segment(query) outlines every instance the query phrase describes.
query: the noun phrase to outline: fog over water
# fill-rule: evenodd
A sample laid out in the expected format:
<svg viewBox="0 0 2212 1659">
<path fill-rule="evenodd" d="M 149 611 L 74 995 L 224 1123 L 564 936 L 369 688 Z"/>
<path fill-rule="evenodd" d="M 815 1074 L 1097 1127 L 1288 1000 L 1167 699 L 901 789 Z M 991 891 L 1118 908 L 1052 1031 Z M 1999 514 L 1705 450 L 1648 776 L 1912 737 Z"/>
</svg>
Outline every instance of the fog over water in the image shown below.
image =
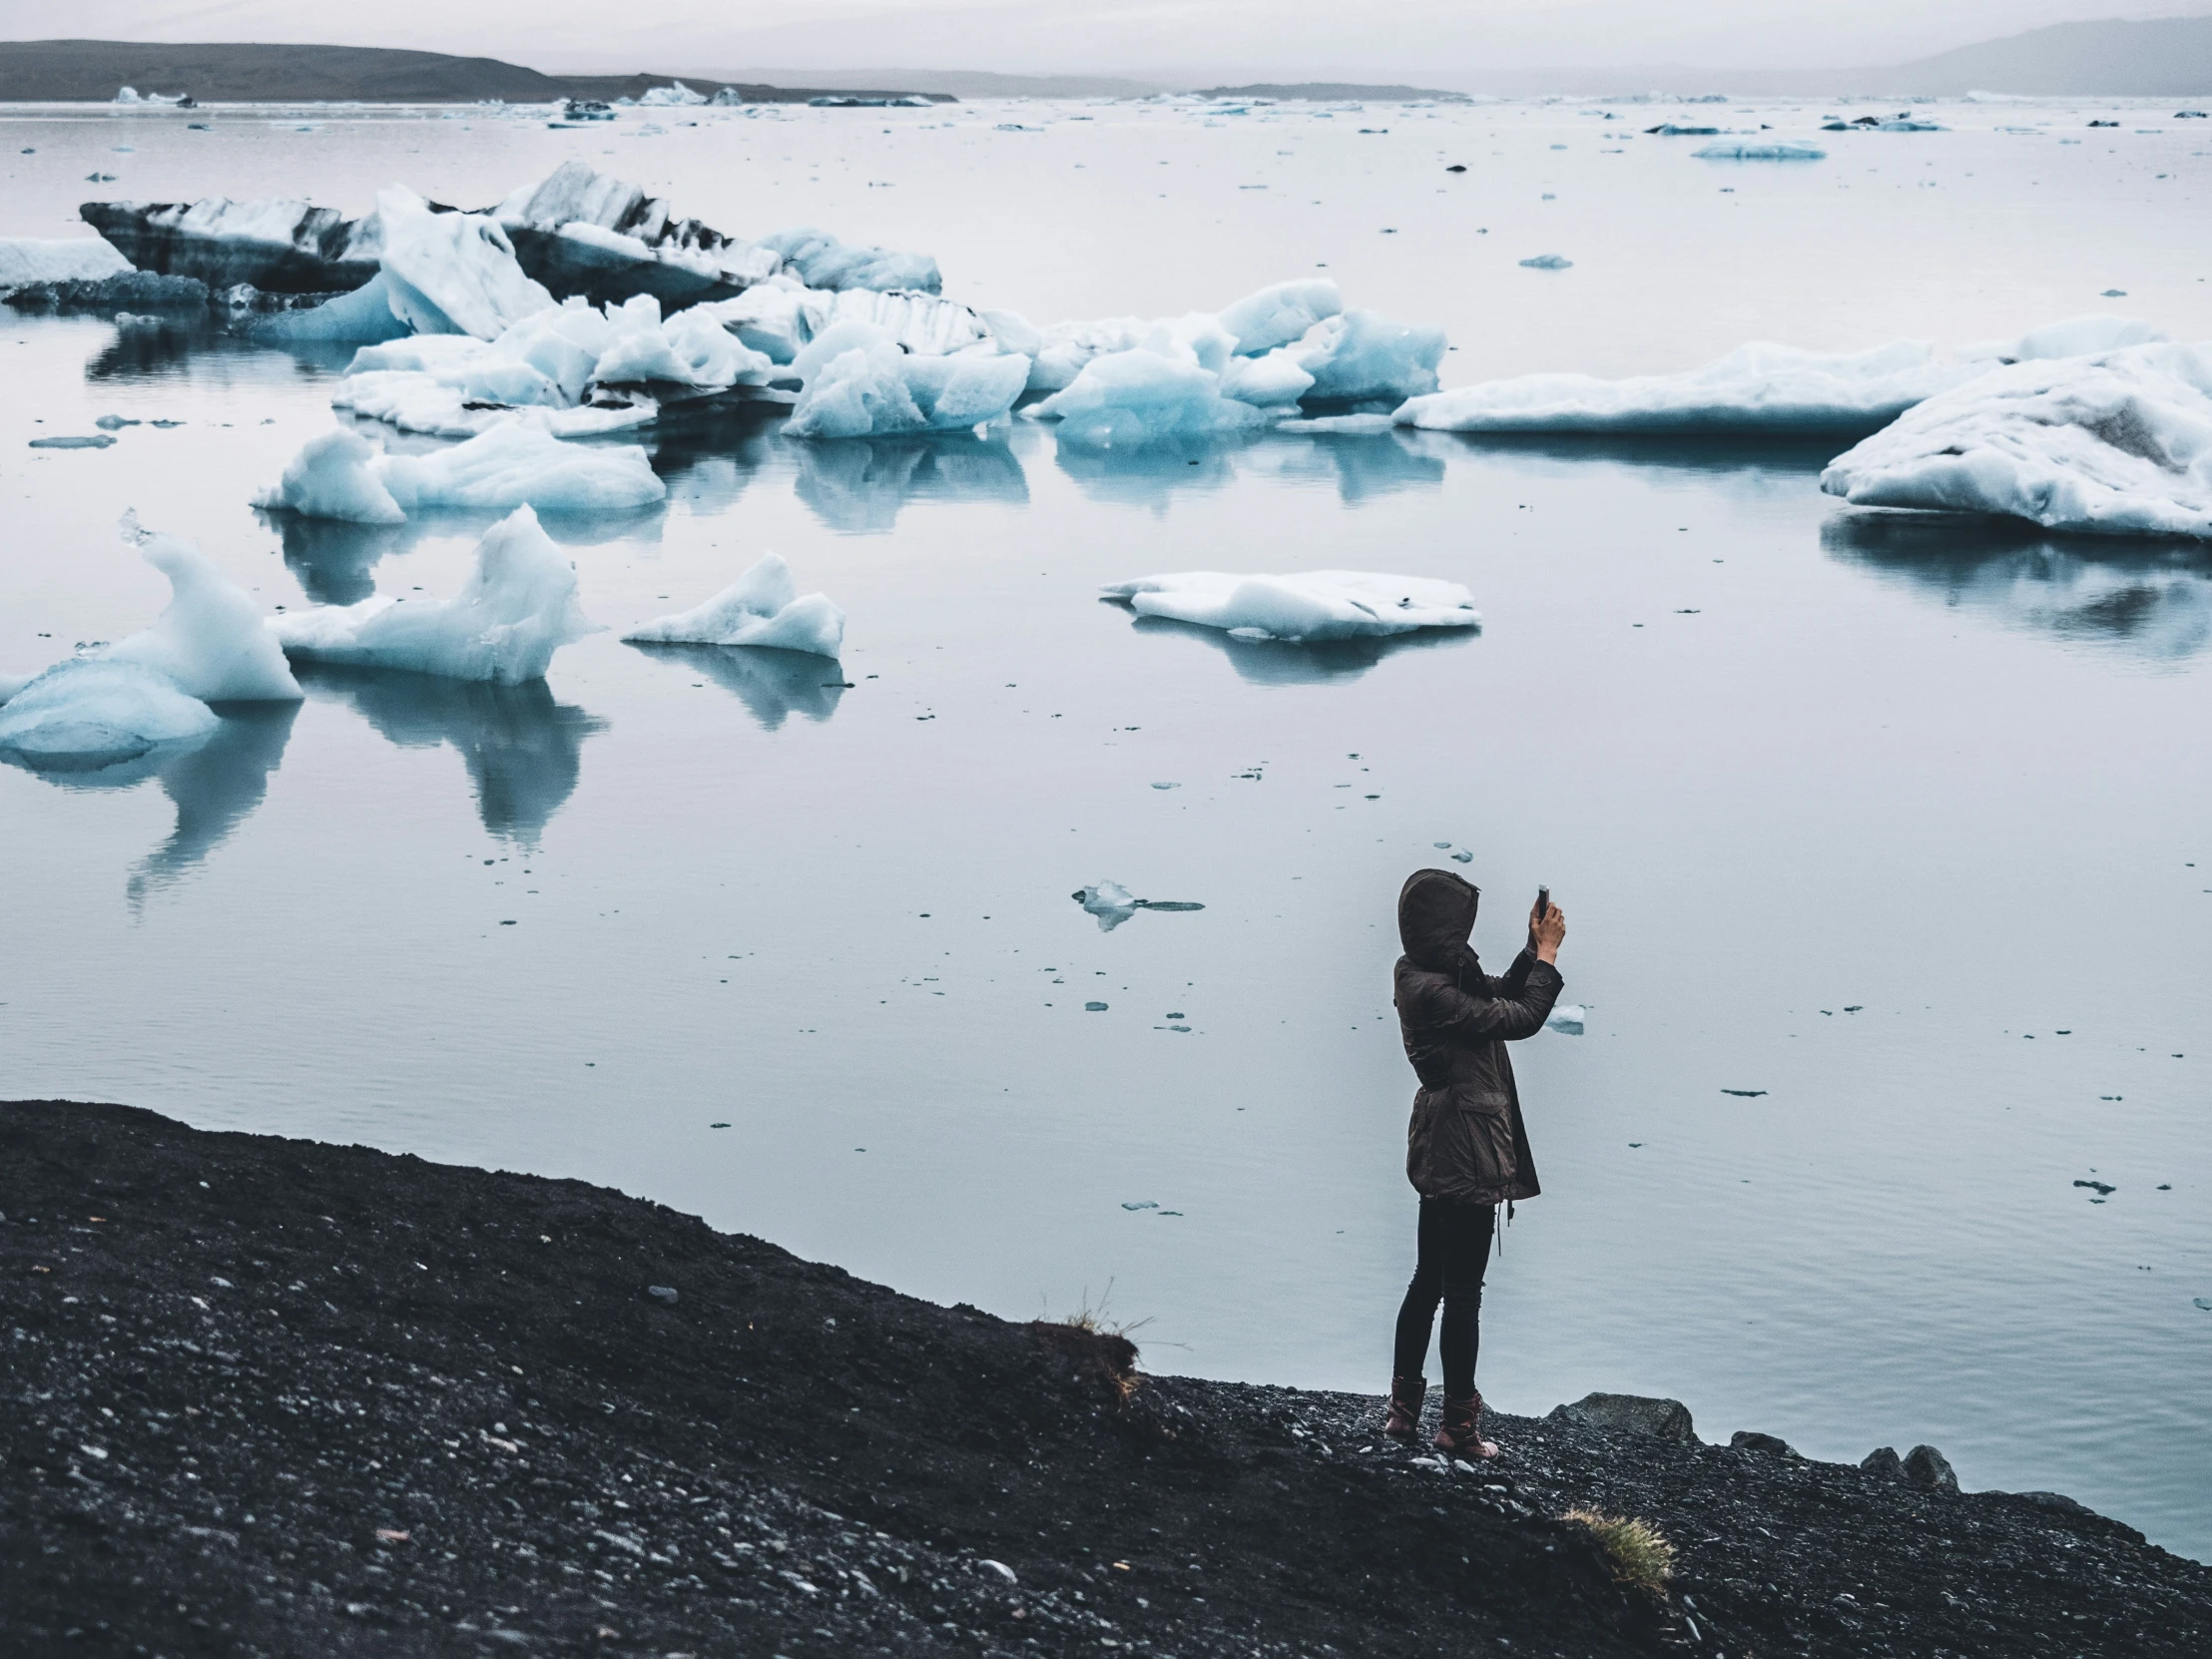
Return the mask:
<svg viewBox="0 0 2212 1659">
<path fill-rule="evenodd" d="M 145 1104 L 203 1125 L 310 1136 L 611 1183 L 920 1295 L 1023 1318 L 1110 1296 L 1157 1370 L 1377 1390 L 1412 1238 L 1401 1138 L 1412 1087 L 1388 1005 L 1394 892 L 1406 871 L 1465 849 L 1486 896 L 1475 944 L 1502 966 L 1539 881 L 1570 915 L 1560 967 L 1589 1024 L 1515 1052 L 1545 1195 L 1521 1207 L 1490 1276 L 1481 1382 L 1500 1407 L 1536 1411 L 1596 1387 L 1681 1397 L 1709 1439 L 1756 1427 L 1831 1459 L 1933 1441 L 1971 1486 L 2061 1489 L 2196 1557 L 2212 1556 L 2212 771 L 2202 761 L 2212 640 L 2212 556 L 2189 548 L 1847 512 L 1817 488 L 1835 441 L 1475 441 L 1412 431 L 1082 453 L 1030 420 L 953 436 L 807 445 L 760 416 L 644 436 L 670 499 L 643 515 L 548 523 L 603 624 L 520 689 L 322 669 L 297 708 L 232 718 L 205 749 L 136 774 L 0 775 L 0 1091 Z M 0 111 L 0 234 L 67 236 L 85 196 L 301 195 L 357 213 L 389 182 L 477 206 L 577 155 L 739 235 L 801 223 L 938 258 L 950 296 L 1050 319 L 1214 309 L 1270 280 L 1327 274 L 1353 303 L 1449 329 L 1446 385 L 1547 367 L 1630 374 L 1693 366 L 1753 337 L 1840 350 L 1911 335 L 1952 346 L 2099 309 L 2212 339 L 2205 124 L 2157 107 L 1962 104 L 1921 107 L 1944 132 L 1820 134 L 1821 104 L 1736 102 L 1718 120 L 1824 144 L 1821 164 L 1716 166 L 1641 131 L 1679 107 L 1571 103 L 1470 108 L 984 104 L 902 111 L 637 112 L 601 132 L 474 112 L 150 113 Z M 2 313 L 0 670 L 24 671 L 146 624 L 166 592 L 115 532 L 123 509 L 195 542 L 270 608 L 457 587 L 485 518 L 431 516 L 384 529 L 278 520 L 247 503 L 331 416 L 336 356 L 6 311 Z M 1337 567 L 1461 581 L 1485 615 L 1478 634 L 1317 648 L 1243 643 L 1099 603 L 1098 585 L 1154 572 Z M 623 627 L 698 603 L 772 548 L 850 618 L 842 662 L 619 642 Z M 1141 913 L 1107 932 L 1069 894 L 1101 879 L 1203 910 Z M 26 448 L 111 413 L 145 421 L 99 452 Z"/>
</svg>

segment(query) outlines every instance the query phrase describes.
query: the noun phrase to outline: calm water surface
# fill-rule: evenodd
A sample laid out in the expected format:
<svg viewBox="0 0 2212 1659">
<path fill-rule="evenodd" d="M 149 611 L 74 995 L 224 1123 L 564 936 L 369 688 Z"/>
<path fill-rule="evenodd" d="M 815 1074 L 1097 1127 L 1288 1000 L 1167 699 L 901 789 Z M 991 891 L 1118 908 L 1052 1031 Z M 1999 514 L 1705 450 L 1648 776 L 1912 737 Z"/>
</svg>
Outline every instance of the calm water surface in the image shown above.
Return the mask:
<svg viewBox="0 0 2212 1659">
<path fill-rule="evenodd" d="M 564 526 L 591 614 L 616 628 L 702 599 L 771 547 L 850 614 L 842 675 L 812 660 L 584 641 L 520 691 L 336 673 L 156 774 L 49 779 L 0 767 L 0 1095 L 124 1099 L 209 1125 L 316 1136 L 616 1184 L 921 1295 L 1028 1318 L 1106 1296 L 1163 1371 L 1378 1389 L 1412 1227 L 1400 1142 L 1411 1087 L 1387 1001 L 1396 884 L 1451 842 L 1489 895 L 1476 943 L 1501 963 L 1539 880 L 1571 913 L 1562 966 L 1589 1033 L 1538 1036 L 1517 1054 L 1546 1195 L 1521 1209 L 1489 1294 L 1485 1391 L 1523 1411 L 1601 1387 L 1683 1397 L 1709 1439 L 1755 1426 L 1827 1458 L 1933 1441 L 1973 1485 L 2062 1488 L 2199 1557 L 2212 1554 L 2212 773 L 2205 761 L 2212 563 L 2199 553 L 1846 516 L 1816 489 L 1826 445 L 1488 444 L 1415 433 L 1087 457 L 1025 421 L 987 438 L 806 446 L 759 422 L 653 437 L 666 510 Z M 1944 133 L 1829 135 L 1820 165 L 1714 167 L 1639 129 L 1680 108 L 1588 105 L 1197 113 L 1021 103 L 906 111 L 631 116 L 612 131 L 550 132 L 537 120 L 347 113 L 0 114 L 0 234 L 66 236 L 83 197 L 301 194 L 358 212 L 387 181 L 478 204 L 579 154 L 736 233 L 806 222 L 939 257 L 951 294 L 1036 316 L 1180 312 L 1326 267 L 1354 302 L 1450 328 L 1446 383 L 1548 366 L 1621 373 L 1692 365 L 1752 336 L 1844 349 L 1907 335 L 1957 343 L 2106 307 L 2212 337 L 2203 125 L 2144 108 L 1944 105 Z M 0 666 L 24 670 L 149 621 L 165 589 L 115 536 L 123 508 L 191 537 L 272 607 L 455 586 L 481 521 L 432 520 L 389 531 L 267 522 L 246 502 L 329 415 L 330 360 L 0 312 Z M 1094 599 L 1097 584 L 1157 570 L 1395 570 L 1466 582 L 1486 616 L 1479 636 L 1306 651 L 1144 623 Z M 1068 894 L 1099 879 L 1206 906 L 1101 930 Z M 26 449 L 108 412 L 150 420 L 101 453 Z M 1804 137 L 1821 108 L 1695 111 Z"/>
</svg>

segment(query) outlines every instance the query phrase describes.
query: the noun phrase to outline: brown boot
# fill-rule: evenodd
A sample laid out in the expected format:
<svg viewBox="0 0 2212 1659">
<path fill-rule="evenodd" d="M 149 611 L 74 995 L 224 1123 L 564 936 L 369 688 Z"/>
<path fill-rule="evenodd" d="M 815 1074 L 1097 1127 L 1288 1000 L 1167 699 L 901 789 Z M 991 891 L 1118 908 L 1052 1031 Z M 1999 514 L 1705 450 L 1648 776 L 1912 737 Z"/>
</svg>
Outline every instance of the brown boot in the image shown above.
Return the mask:
<svg viewBox="0 0 2212 1659">
<path fill-rule="evenodd" d="M 1382 1431 L 1385 1436 L 1402 1443 L 1411 1443 L 1417 1436 L 1426 1384 L 1423 1377 L 1392 1377 L 1387 1416 Z"/>
<path fill-rule="evenodd" d="M 1497 1445 L 1480 1437 L 1479 1423 L 1482 1401 L 1478 1391 L 1464 1398 L 1446 1397 L 1443 1402 L 1440 1425 L 1433 1441 L 1434 1448 L 1448 1458 L 1483 1460 L 1495 1458 L 1501 1454 Z"/>
</svg>

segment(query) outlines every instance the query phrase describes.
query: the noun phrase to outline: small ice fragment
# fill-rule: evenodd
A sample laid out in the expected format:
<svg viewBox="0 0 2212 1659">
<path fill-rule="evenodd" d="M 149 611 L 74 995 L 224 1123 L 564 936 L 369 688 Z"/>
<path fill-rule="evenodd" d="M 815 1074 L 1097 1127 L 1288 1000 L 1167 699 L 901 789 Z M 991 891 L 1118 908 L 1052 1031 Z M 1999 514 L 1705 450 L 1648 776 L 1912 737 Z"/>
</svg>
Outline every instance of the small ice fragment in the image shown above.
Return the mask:
<svg viewBox="0 0 2212 1659">
<path fill-rule="evenodd" d="M 1708 145 L 1693 153 L 1694 159 L 1748 161 L 1817 161 L 1826 159 L 1826 152 L 1813 145 L 1790 141 L 1760 142 L 1730 140 Z"/>
<path fill-rule="evenodd" d="M 1107 1011 L 1109 1006 L 1105 1001 L 1085 1001 L 1085 1011 Z"/>
<path fill-rule="evenodd" d="M 1563 1004 L 1555 1007 L 1545 1022 L 1547 1029 L 1566 1035 L 1578 1036 L 1585 1033 L 1586 1005 L 1574 1004 Z"/>
<path fill-rule="evenodd" d="M 1724 1088 L 1720 1091 L 1725 1095 L 1747 1098 L 1755 1098 L 1764 1096 L 1769 1092 L 1763 1089 L 1753 1090 Z"/>
<path fill-rule="evenodd" d="M 664 1305 L 671 1306 L 675 1305 L 679 1299 L 679 1294 L 674 1288 L 665 1286 L 647 1286 L 647 1295 Z"/>
<path fill-rule="evenodd" d="M 1159 1208 L 1158 1202 L 1152 1201 L 1146 1201 L 1128 1202 L 1124 1201 L 1121 1206 L 1126 1211 L 1138 1211 L 1155 1210 Z"/>
<path fill-rule="evenodd" d="M 1108 931 L 1134 915 L 1137 905 L 1134 895 L 1120 884 L 1109 880 L 1080 888 L 1071 895 L 1088 912 L 1098 919 L 1101 931 Z"/>
<path fill-rule="evenodd" d="M 2192 1305 L 2201 1311 L 2212 1312 L 2212 1298 L 2195 1298 Z"/>
<path fill-rule="evenodd" d="M 1448 841 L 1436 841 L 1431 844 L 1437 849 L 1447 849 L 1451 847 L 1452 843 Z"/>
<path fill-rule="evenodd" d="M 1450 852 L 1450 857 L 1455 861 L 1466 863 L 1471 863 L 1473 855 L 1469 850 L 1461 849 Z"/>
<path fill-rule="evenodd" d="M 1135 907 L 1154 911 L 1175 912 L 1185 912 L 1202 910 L 1206 907 L 1200 902 L 1186 901 L 1154 900 L 1141 898 L 1134 900 Z"/>
<path fill-rule="evenodd" d="M 95 426 L 104 431 L 114 431 L 130 426 L 140 425 L 143 421 L 110 413 L 98 417 L 94 422 Z"/>
<path fill-rule="evenodd" d="M 1203 571 L 1153 575 L 1102 587 L 1101 596 L 1126 603 L 1141 615 L 1158 616 L 1228 631 L 1240 639 L 1300 642 L 1393 635 L 1428 627 L 1477 627 L 1481 621 L 1468 590 L 1458 584 L 1432 579 L 1364 572 L 1321 571 L 1297 575 L 1243 575 Z"/>
<path fill-rule="evenodd" d="M 1176 782 L 1154 782 L 1151 787 L 1157 790 L 1164 791 L 1179 788 L 1180 784 Z"/>
<path fill-rule="evenodd" d="M 101 433 L 92 435 L 58 435 L 29 440 L 28 447 L 39 449 L 69 450 L 74 449 L 105 448 L 113 445 L 117 441 L 112 435 Z"/>
<path fill-rule="evenodd" d="M 2074 1188 L 2092 1190 L 2101 1197 L 2108 1196 L 2116 1190 L 2115 1186 L 2094 1180 L 2076 1179 L 2072 1184 Z"/>
<path fill-rule="evenodd" d="M 772 552 L 765 555 L 735 583 L 693 609 L 648 622 L 622 636 L 631 643 L 691 643 L 724 646 L 772 647 L 835 659 L 841 650 L 845 617 L 823 593 L 798 596 L 787 562 Z"/>
<path fill-rule="evenodd" d="M 1542 270 L 1561 270 L 1571 268 L 1573 262 L 1557 254 L 1546 254 L 1517 262 L 1522 268 Z"/>
</svg>

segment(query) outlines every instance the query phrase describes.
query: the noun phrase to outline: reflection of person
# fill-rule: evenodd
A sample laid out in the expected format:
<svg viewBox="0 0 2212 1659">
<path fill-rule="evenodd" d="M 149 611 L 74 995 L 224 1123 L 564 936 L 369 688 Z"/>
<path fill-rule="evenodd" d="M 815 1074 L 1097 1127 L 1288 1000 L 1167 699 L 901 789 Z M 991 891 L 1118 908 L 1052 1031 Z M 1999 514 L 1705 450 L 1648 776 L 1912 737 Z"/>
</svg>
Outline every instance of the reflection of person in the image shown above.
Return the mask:
<svg viewBox="0 0 2212 1659">
<path fill-rule="evenodd" d="M 1394 994 L 1405 1052 L 1419 1079 L 1408 1131 L 1407 1177 L 1420 1195 L 1416 1267 L 1396 1320 L 1393 1373 L 1385 1434 L 1404 1443 L 1416 1438 L 1426 1386 L 1423 1369 L 1438 1304 L 1442 1305 L 1440 1348 L 1444 1400 L 1434 1445 L 1447 1456 L 1494 1458 L 1499 1448 L 1479 1435 L 1480 1396 L 1474 1385 L 1482 1282 L 1499 1204 L 1534 1197 L 1539 1190 L 1505 1042 L 1531 1036 L 1542 1027 L 1564 983 L 1554 961 L 1566 928 L 1561 908 L 1541 900 L 1529 917 L 1528 943 L 1503 977 L 1485 976 L 1469 942 L 1480 890 L 1451 872 L 1429 867 L 1409 875 L 1398 896 L 1398 925 L 1404 952 L 1394 966 Z"/>
</svg>

